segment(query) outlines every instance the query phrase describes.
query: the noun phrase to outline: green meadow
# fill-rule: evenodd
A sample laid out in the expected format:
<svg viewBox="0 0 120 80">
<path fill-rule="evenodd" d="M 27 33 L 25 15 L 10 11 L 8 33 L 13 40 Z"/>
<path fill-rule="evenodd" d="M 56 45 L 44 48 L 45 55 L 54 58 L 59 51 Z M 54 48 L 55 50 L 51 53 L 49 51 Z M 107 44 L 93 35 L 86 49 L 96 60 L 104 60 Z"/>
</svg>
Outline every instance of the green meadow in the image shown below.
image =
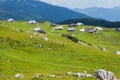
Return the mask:
<svg viewBox="0 0 120 80">
<path fill-rule="evenodd" d="M 98 31 L 97 34 L 90 33 L 86 32 L 79 32 L 80 29 L 89 27 L 87 25 L 75 27 L 75 31 L 73 32 L 68 32 L 67 29 L 67 25 L 64 25 L 64 30 L 53 30 L 54 27 L 50 27 L 50 22 L 40 22 L 36 24 L 29 24 L 25 21 L 21 21 L 11 22 L 0 21 L 0 80 L 97 80 L 94 78 L 79 78 L 72 76 L 67 76 L 66 73 L 70 71 L 75 72 L 82 72 L 86 71 L 91 74 L 93 75 L 96 69 L 104 69 L 110 71 L 111 71 L 118 77 L 116 78 L 120 78 L 120 55 L 115 54 L 116 51 L 120 51 L 120 32 L 116 32 L 111 28 L 107 28 L 103 27 L 104 31 Z M 62 35 L 63 34 L 72 35 L 80 41 L 84 42 L 84 44 L 76 43 L 60 35 Z M 34 34 L 33 33 L 33 29 L 37 27 L 35 26 L 38 26 L 46 32 L 46 34 L 40 34 L 42 33 Z M 14 77 L 16 73 L 20 73 L 24 75 L 24 79 L 15 79 Z M 43 77 L 39 79 L 33 79 L 33 75 L 40 73 L 44 76 Z M 49 74 L 54 74 L 57 76 L 63 75 L 64 77 L 60 78 L 56 77 L 57 78 L 49 78 Z M 105 48 L 106 50 L 105 51 L 101 50 L 101 48 Z M 48 38 L 48 41 L 44 40 L 44 38 Z M 92 26 L 93 28 L 96 26 Z"/>
</svg>

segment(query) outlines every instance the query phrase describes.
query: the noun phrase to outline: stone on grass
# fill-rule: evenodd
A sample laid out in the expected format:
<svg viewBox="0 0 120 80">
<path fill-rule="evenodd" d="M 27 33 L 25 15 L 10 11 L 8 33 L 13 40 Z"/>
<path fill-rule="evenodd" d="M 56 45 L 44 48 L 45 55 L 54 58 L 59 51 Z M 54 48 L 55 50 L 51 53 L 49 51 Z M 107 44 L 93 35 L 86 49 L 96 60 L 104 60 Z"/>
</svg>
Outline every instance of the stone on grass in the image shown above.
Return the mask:
<svg viewBox="0 0 120 80">
<path fill-rule="evenodd" d="M 96 70 L 94 75 L 95 77 L 100 79 L 101 80 L 117 80 L 116 76 L 111 72 L 109 71 L 107 71 L 103 69 L 100 69 Z"/>
<path fill-rule="evenodd" d="M 41 78 L 42 75 L 40 74 L 35 74 L 33 78 Z"/>
<path fill-rule="evenodd" d="M 16 73 L 15 78 L 23 78 L 25 76 L 22 74 L 17 74 Z"/>
<path fill-rule="evenodd" d="M 117 51 L 116 54 L 119 55 L 120 55 L 120 51 Z"/>
<path fill-rule="evenodd" d="M 102 47 L 101 49 L 102 51 L 106 51 L 106 49 Z"/>
<path fill-rule="evenodd" d="M 37 46 L 41 48 L 43 46 L 40 44 Z"/>
<path fill-rule="evenodd" d="M 48 41 L 48 38 L 46 37 L 43 38 L 45 39 L 43 40 Z"/>
<path fill-rule="evenodd" d="M 73 76 L 79 77 L 83 77 L 83 74 L 82 74 L 78 72 L 73 74 L 75 75 Z"/>
<path fill-rule="evenodd" d="M 89 74 L 88 74 L 84 77 L 93 77 L 93 75 Z"/>
<path fill-rule="evenodd" d="M 66 75 L 73 75 L 73 72 L 67 72 Z"/>
<path fill-rule="evenodd" d="M 32 36 L 28 37 L 31 39 L 34 37 Z"/>
<path fill-rule="evenodd" d="M 49 77 L 51 78 L 55 78 L 55 75 L 54 74 L 50 74 Z"/>
<path fill-rule="evenodd" d="M 86 72 L 88 71 L 84 71 L 84 73 L 77 72 L 73 74 L 75 75 L 73 76 L 80 77 L 78 78 L 83 77 L 92 77 L 94 76 L 88 73 Z"/>
</svg>

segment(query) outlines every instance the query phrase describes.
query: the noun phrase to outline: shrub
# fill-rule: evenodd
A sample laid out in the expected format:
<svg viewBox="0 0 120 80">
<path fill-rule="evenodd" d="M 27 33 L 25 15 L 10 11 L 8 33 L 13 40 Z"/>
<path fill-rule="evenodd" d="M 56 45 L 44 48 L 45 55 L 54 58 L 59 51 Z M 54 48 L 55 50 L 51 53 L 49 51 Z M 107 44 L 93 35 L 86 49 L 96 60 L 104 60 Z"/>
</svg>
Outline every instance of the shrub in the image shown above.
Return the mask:
<svg viewBox="0 0 120 80">
<path fill-rule="evenodd" d="M 70 35 L 64 34 L 61 35 L 66 38 L 71 40 L 72 41 L 77 43 L 78 41 L 78 39 Z"/>
</svg>

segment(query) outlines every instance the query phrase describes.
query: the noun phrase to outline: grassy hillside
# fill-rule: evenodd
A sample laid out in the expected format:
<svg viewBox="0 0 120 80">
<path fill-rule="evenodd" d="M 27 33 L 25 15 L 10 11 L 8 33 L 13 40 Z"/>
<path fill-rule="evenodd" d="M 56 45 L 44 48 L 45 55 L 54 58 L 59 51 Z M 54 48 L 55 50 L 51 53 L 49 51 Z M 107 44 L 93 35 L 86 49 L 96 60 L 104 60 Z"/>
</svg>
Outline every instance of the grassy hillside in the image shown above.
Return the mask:
<svg viewBox="0 0 120 80">
<path fill-rule="evenodd" d="M 47 76 L 50 74 L 63 75 L 64 77 L 60 79 L 58 78 L 53 78 L 53 80 L 97 80 L 93 78 L 79 78 L 71 76 L 70 77 L 65 75 L 67 71 L 80 72 L 84 72 L 85 70 L 89 73 L 94 74 L 94 70 L 102 68 L 103 69 L 109 70 L 115 73 L 115 74 L 119 79 L 120 75 L 120 71 L 119 73 L 120 67 L 120 60 L 119 62 L 120 56 L 113 53 L 116 52 L 114 51 L 120 50 L 120 36 L 119 38 L 120 33 L 119 32 L 115 32 L 111 29 L 109 28 L 105 28 L 104 32 L 100 34 L 92 34 L 87 32 L 83 33 L 78 32 L 79 29 L 87 27 L 88 26 L 82 26 L 76 27 L 76 28 L 75 32 L 67 32 L 66 30 L 60 31 L 53 31 L 53 27 L 49 27 L 50 23 L 49 22 L 45 22 L 36 24 L 27 24 L 27 22 L 23 21 L 14 22 L 10 23 L 2 21 L 0 21 L 0 80 L 16 80 L 14 77 L 15 74 L 20 73 L 24 75 L 24 78 L 20 80 L 31 80 L 34 75 L 38 73 L 42 73 L 44 76 L 43 75 L 43 80 L 50 80 L 52 79 Z M 73 35 L 79 40 L 86 42 L 86 46 L 85 44 L 80 44 L 73 42 L 70 40 L 61 36 L 61 34 L 66 34 Z M 47 33 L 46 35 L 40 34 L 33 34 L 32 31 L 38 24 L 42 29 L 46 31 Z M 103 51 L 98 48 L 94 46 L 98 46 L 106 48 L 106 51 Z M 48 38 L 48 41 L 44 40 L 44 38 Z M 67 27 L 65 24 L 64 28 L 67 29 Z M 106 35 L 111 37 L 110 38 L 106 37 Z"/>
</svg>

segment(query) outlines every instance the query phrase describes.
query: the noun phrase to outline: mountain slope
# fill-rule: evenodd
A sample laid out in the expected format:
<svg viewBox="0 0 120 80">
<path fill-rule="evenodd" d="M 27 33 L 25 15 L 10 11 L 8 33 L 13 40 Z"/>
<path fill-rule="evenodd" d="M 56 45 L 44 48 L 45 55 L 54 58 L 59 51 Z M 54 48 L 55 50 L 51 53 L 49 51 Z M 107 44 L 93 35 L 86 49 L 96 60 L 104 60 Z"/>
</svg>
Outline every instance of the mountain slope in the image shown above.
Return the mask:
<svg viewBox="0 0 120 80">
<path fill-rule="evenodd" d="M 113 8 L 97 8 L 97 7 L 82 9 L 76 9 L 78 8 L 74 9 L 74 10 L 78 12 L 80 12 L 95 18 L 99 18 L 104 19 L 110 21 L 120 21 L 120 13 L 119 15 L 120 11 L 120 6 Z"/>
<path fill-rule="evenodd" d="M 78 12 L 73 11 L 69 9 L 62 7 L 54 6 L 37 0 L 2 0 L 4 1 L 0 1 L 0 18 L 7 18 L 11 17 L 16 19 L 17 20 L 28 20 L 33 19 L 37 20 L 46 21 L 57 22 L 69 19 L 83 18 L 87 18 L 88 16 Z"/>
</svg>

